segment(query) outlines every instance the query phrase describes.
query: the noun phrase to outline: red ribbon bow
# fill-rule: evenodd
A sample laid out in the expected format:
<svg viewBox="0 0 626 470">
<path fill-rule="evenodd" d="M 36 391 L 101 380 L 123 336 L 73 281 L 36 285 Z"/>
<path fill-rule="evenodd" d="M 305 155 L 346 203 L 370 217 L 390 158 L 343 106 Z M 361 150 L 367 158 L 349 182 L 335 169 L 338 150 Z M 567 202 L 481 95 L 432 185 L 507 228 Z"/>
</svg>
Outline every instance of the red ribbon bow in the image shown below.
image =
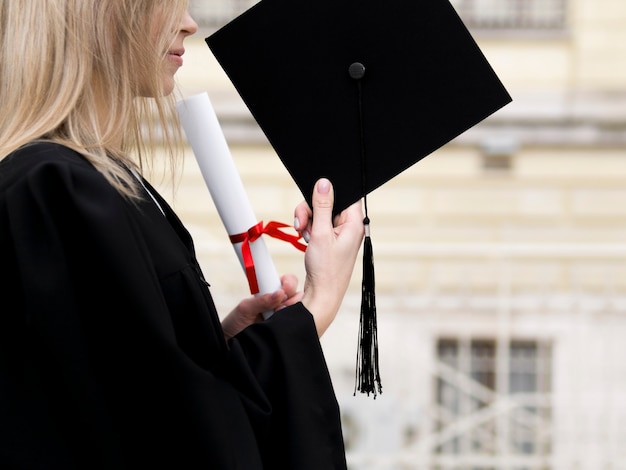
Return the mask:
<svg viewBox="0 0 626 470">
<path fill-rule="evenodd" d="M 246 232 L 229 236 L 231 243 L 242 243 L 241 249 L 247 278 L 249 283 L 250 290 L 252 294 L 257 294 L 259 290 L 255 269 L 254 262 L 251 252 L 250 244 L 258 239 L 264 234 L 288 242 L 301 251 L 306 251 L 306 245 L 300 242 L 300 236 L 288 234 L 279 229 L 291 227 L 283 223 L 272 221 L 263 227 L 263 222 L 261 221 Z"/>
</svg>

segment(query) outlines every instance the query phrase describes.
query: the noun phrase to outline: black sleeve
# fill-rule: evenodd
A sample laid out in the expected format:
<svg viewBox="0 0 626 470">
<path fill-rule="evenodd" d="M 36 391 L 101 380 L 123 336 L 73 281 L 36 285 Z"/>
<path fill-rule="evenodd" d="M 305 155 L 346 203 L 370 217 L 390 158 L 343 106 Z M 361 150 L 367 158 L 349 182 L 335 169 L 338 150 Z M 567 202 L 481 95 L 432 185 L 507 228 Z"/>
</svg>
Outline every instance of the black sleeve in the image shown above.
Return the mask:
<svg viewBox="0 0 626 470">
<path fill-rule="evenodd" d="M 174 246 L 157 254 L 145 237 L 155 227 L 149 215 L 125 200 L 90 166 L 73 158 L 69 162 L 42 164 L 12 184 L 0 180 L 0 297 L 4 300 L 0 312 L 0 467 L 21 469 L 178 468 L 254 469 L 269 468 L 322 469 L 346 468 L 337 405 L 311 317 L 301 304 L 279 311 L 271 320 L 251 327 L 236 337 L 227 349 L 207 288 L 199 280 L 195 258 L 180 261 L 174 254 L 186 252 Z M 145 216 L 152 222 L 142 227 L 141 217 Z"/>
<path fill-rule="evenodd" d="M 231 350 L 238 359 L 243 357 L 255 375 L 255 380 L 263 389 L 272 407 L 269 431 L 261 447 L 264 452 L 264 461 L 269 463 L 268 468 L 319 469 L 345 469 L 345 456 L 337 402 L 311 314 L 299 303 L 289 308 L 278 311 L 267 321 L 251 326 L 235 337 L 231 344 Z M 240 366 L 232 370 L 243 370 Z"/>
</svg>

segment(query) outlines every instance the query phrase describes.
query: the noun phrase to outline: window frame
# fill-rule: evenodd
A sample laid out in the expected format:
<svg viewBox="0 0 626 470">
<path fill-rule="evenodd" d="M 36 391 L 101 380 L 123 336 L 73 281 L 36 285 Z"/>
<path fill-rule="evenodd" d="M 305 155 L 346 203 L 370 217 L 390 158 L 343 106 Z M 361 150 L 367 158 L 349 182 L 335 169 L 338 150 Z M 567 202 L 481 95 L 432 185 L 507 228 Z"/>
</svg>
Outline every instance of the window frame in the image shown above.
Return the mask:
<svg viewBox="0 0 626 470">
<path fill-rule="evenodd" d="M 550 456 L 552 441 L 550 437 L 541 434 L 539 430 L 550 425 L 552 419 L 551 400 L 553 347 L 550 341 L 536 338 L 526 339 L 513 338 L 453 337 L 446 336 L 436 339 L 434 355 L 438 371 L 434 380 L 434 410 L 432 428 L 435 433 L 449 437 L 433 448 L 433 460 L 451 463 L 470 457 L 481 459 L 486 463 L 474 467 L 481 470 L 491 468 L 489 462 L 504 456 L 530 462 Z M 449 432 L 457 426 L 466 430 L 457 434 Z M 500 415 L 498 410 L 506 406 L 511 407 Z M 472 427 L 467 424 L 473 422 L 479 423 Z"/>
</svg>

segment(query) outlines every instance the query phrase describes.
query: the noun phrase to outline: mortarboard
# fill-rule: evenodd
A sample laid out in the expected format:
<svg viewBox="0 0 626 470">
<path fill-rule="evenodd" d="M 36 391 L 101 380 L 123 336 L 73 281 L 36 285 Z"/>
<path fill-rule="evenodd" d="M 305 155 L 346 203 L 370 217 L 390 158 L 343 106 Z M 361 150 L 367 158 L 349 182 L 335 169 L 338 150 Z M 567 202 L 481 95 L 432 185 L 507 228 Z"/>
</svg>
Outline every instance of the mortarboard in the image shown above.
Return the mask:
<svg viewBox="0 0 626 470">
<path fill-rule="evenodd" d="M 335 214 L 341 211 L 510 102 L 511 98 L 448 0 L 263 0 L 206 39 L 208 45 L 309 203 L 315 182 L 321 177 L 328 177 L 335 191 Z M 373 268 L 364 264 L 363 302 L 370 306 L 362 306 L 360 356 L 369 372 L 357 369 L 358 390 L 376 395 L 375 381 L 381 392 L 377 361 L 375 308 L 373 297 Z M 371 257 L 371 244 L 366 230 L 365 258 Z M 373 310 L 373 318 L 363 319 L 363 309 Z M 366 293 L 366 276 L 372 290 Z M 365 199 L 366 225 L 369 221 Z"/>
</svg>

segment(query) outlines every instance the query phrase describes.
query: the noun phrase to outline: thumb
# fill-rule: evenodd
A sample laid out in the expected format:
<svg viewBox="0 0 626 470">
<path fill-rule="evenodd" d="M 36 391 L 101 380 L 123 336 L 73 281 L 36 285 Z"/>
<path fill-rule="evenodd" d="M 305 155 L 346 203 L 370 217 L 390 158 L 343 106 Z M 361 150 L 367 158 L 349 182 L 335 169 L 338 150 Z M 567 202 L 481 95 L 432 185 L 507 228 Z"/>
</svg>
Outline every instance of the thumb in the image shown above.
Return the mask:
<svg viewBox="0 0 626 470">
<path fill-rule="evenodd" d="M 317 181 L 312 197 L 313 223 L 312 231 L 316 231 L 324 227 L 332 228 L 332 215 L 334 203 L 334 193 L 331 182 L 326 178 L 322 178 Z"/>
</svg>

